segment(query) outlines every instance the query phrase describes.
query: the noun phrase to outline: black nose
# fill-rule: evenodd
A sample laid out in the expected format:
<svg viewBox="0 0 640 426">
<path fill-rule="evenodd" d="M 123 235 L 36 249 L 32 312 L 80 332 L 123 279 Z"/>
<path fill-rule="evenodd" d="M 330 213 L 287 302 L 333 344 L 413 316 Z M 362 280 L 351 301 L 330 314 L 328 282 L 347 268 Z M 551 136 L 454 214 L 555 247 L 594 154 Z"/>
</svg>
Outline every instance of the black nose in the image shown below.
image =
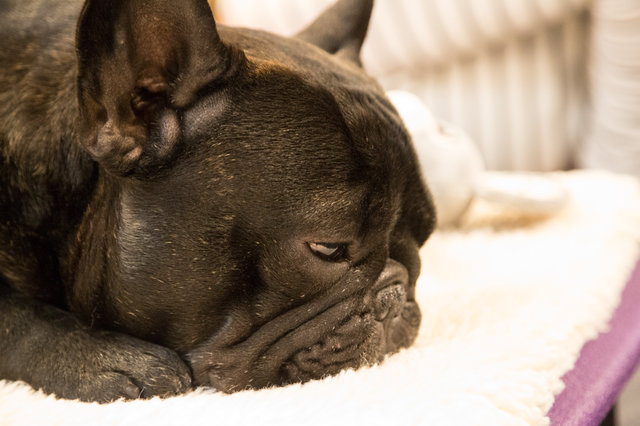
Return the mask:
<svg viewBox="0 0 640 426">
<path fill-rule="evenodd" d="M 408 282 L 408 271 L 406 267 L 397 261 L 392 259 L 388 259 L 385 267 L 373 287 L 373 307 L 375 319 L 379 321 L 383 321 L 387 318 L 393 318 L 400 315 L 406 302 L 406 298 Z"/>
</svg>

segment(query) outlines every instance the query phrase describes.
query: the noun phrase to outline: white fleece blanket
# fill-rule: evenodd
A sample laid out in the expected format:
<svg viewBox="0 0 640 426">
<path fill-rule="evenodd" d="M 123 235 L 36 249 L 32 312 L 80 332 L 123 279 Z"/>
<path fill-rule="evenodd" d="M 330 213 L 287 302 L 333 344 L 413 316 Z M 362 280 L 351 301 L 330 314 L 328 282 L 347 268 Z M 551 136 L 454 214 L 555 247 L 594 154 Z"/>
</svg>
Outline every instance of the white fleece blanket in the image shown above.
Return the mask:
<svg viewBox="0 0 640 426">
<path fill-rule="evenodd" d="M 414 346 L 388 358 L 383 364 L 300 385 L 226 395 L 204 390 L 165 400 L 119 402 L 103 405 L 57 400 L 29 389 L 25 384 L 0 382 L 0 425 L 63 425 L 218 424 L 251 425 L 262 424 L 463 425 L 545 425 L 554 397 L 564 388 L 560 377 L 573 366 L 583 344 L 605 329 L 640 251 L 640 192 L 634 179 L 596 172 L 572 172 L 556 176 L 570 190 L 571 202 L 562 212 L 550 218 L 526 218 L 475 206 L 461 230 L 436 232 L 422 252 L 423 272 L 418 285 L 418 297 L 423 313 L 423 326 Z"/>
</svg>

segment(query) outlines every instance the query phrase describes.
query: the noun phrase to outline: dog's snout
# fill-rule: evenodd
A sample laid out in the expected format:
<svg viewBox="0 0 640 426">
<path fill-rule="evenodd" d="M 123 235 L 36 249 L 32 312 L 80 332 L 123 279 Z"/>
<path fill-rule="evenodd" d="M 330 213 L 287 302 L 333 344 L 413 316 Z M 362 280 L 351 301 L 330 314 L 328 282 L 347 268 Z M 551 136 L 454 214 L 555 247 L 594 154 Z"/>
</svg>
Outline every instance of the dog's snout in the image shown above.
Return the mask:
<svg viewBox="0 0 640 426">
<path fill-rule="evenodd" d="M 377 293 L 374 300 L 374 314 L 376 320 L 381 321 L 389 317 L 394 318 L 400 314 L 406 301 L 406 291 L 403 286 L 396 284 L 384 288 Z"/>
<path fill-rule="evenodd" d="M 393 318 L 400 314 L 406 302 L 406 289 L 408 282 L 408 271 L 402 264 L 392 259 L 388 259 L 386 265 L 375 284 L 373 290 L 374 294 L 373 305 L 374 315 L 376 320 L 381 321 L 389 317 Z"/>
<path fill-rule="evenodd" d="M 408 283 L 409 276 L 407 268 L 404 265 L 397 261 L 389 258 L 383 270 L 379 276 L 374 286 L 374 291 L 378 291 L 386 287 L 393 285 L 399 285 L 405 287 Z"/>
</svg>

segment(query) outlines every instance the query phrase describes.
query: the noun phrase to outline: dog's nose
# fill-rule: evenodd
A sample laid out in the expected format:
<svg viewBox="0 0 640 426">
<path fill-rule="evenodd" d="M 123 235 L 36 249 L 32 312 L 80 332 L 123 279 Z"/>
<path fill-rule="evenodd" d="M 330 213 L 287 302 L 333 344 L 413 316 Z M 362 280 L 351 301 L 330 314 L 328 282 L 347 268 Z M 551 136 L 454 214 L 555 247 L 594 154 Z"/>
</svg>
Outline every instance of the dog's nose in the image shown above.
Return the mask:
<svg viewBox="0 0 640 426">
<path fill-rule="evenodd" d="M 388 259 L 386 265 L 375 284 L 373 288 L 374 297 L 373 300 L 373 307 L 375 320 L 382 321 L 388 317 L 393 318 L 397 316 L 401 313 L 406 302 L 406 288 L 408 284 L 408 272 L 405 266 L 393 259 Z"/>
</svg>

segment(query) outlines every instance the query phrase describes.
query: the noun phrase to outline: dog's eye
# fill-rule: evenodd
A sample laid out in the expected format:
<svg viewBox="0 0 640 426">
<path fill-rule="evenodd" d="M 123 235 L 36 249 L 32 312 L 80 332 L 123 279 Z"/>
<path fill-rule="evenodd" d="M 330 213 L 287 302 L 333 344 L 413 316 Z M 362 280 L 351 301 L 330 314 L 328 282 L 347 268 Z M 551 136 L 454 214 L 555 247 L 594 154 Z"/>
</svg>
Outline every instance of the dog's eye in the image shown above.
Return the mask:
<svg viewBox="0 0 640 426">
<path fill-rule="evenodd" d="M 337 262 L 341 261 L 345 259 L 346 251 L 346 244 L 338 243 L 317 243 L 310 242 L 308 245 L 311 251 L 317 256 L 324 260 L 330 261 Z"/>
</svg>

